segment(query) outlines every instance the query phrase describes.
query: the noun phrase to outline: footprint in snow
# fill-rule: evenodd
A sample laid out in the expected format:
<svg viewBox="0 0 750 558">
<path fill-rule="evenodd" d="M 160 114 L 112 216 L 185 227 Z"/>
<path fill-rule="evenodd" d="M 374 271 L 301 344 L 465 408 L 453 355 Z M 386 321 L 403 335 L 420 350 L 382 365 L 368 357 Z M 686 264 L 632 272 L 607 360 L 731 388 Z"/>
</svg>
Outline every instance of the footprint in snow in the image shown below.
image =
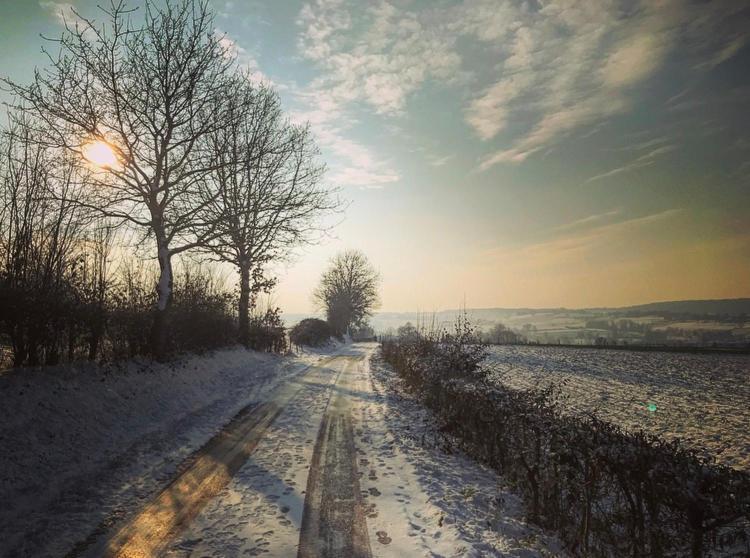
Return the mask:
<svg viewBox="0 0 750 558">
<path fill-rule="evenodd" d="M 379 543 L 386 545 L 391 544 L 392 540 L 388 535 L 386 531 L 377 531 L 376 534 Z"/>
</svg>

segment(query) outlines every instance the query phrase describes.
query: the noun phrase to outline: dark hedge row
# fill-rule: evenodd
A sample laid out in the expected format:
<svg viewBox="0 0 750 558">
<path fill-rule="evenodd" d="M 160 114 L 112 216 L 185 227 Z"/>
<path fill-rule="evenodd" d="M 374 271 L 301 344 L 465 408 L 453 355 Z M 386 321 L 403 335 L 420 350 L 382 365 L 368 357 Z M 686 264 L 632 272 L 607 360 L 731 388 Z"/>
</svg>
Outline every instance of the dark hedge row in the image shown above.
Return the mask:
<svg viewBox="0 0 750 558">
<path fill-rule="evenodd" d="M 593 416 L 573 417 L 563 414 L 558 392 L 553 388 L 541 391 L 518 391 L 486 381 L 480 362 L 481 349 L 467 335 L 412 334 L 382 342 L 382 356 L 440 419 L 441 429 L 470 454 L 498 470 L 525 497 L 530 521 L 557 532 L 572 554 L 587 556 L 750 556 L 750 475 L 717 465 L 710 457 L 691 450 L 674 441 L 668 442 L 642 432 L 631 433 Z"/>
<path fill-rule="evenodd" d="M 154 313 L 156 279 L 150 271 L 140 267 L 126 267 L 108 281 L 96 276 L 97 281 L 90 281 L 84 273 L 65 273 L 41 289 L 36 281 L 12 282 L 0 264 L 0 349 L 5 343 L 11 348 L 12 360 L 1 364 L 16 366 L 54 364 L 84 360 L 115 360 L 149 354 L 151 333 Z M 235 295 L 227 290 L 207 268 L 193 266 L 181 268 L 176 274 L 165 346 L 168 353 L 187 351 L 199 352 L 235 344 L 238 339 Z M 249 323 L 247 345 L 254 350 L 282 353 L 287 349 L 286 333 L 278 309 L 270 309 L 265 313 L 252 316 Z"/>
<path fill-rule="evenodd" d="M 290 343 L 299 347 L 303 346 L 318 347 L 328 343 L 335 334 L 334 330 L 327 321 L 322 320 L 315 318 L 307 318 L 302 320 L 293 327 L 291 329 L 289 333 Z"/>
</svg>

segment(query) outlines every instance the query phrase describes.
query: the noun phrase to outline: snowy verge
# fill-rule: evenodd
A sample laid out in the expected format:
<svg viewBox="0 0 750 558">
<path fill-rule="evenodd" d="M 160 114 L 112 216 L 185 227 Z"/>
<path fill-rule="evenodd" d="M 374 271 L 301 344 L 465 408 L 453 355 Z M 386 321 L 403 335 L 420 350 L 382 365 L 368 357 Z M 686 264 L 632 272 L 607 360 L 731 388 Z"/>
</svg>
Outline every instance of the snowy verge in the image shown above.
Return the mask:
<svg viewBox="0 0 750 558">
<path fill-rule="evenodd" d="M 172 477 L 181 461 L 205 442 L 244 406 L 263 399 L 270 390 L 338 347 L 286 357 L 257 353 L 237 346 L 199 356 L 186 355 L 166 364 L 137 360 L 103 366 L 85 365 L 13 370 L 0 375 L 0 445 L 0 502 L 0 556 L 61 555 L 111 515 L 122 516 Z"/>
<path fill-rule="evenodd" d="M 435 415 L 404 389 L 402 381 L 376 350 L 365 363 L 365 374 L 371 378 L 370 386 L 362 385 L 368 396 L 359 410 L 362 428 L 358 435 L 358 446 L 371 448 L 366 466 L 372 467 L 363 485 L 369 492 L 373 512 L 368 518 L 368 525 L 375 534 L 374 555 L 385 557 L 408 555 L 535 558 L 566 556 L 559 539 L 526 521 L 524 503 L 495 471 L 478 463 L 459 450 L 445 446 L 445 436 L 437 429 Z"/>
</svg>

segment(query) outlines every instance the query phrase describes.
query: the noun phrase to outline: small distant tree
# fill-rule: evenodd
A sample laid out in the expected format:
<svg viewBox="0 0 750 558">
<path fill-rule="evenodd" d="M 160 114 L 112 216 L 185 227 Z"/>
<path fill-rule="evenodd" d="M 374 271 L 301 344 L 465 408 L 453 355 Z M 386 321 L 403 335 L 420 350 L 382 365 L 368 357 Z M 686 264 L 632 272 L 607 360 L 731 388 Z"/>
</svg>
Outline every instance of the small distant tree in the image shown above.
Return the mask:
<svg viewBox="0 0 750 558">
<path fill-rule="evenodd" d="M 483 340 L 491 344 L 501 344 L 518 343 L 522 337 L 512 330 L 508 328 L 502 323 L 498 322 L 488 331 L 482 335 Z"/>
<path fill-rule="evenodd" d="M 366 340 L 368 341 L 373 339 L 376 337 L 374 328 L 371 325 L 366 319 L 361 322 L 353 327 L 350 331 L 351 336 L 354 341 L 362 341 Z"/>
<path fill-rule="evenodd" d="M 351 327 L 359 325 L 372 315 L 372 311 L 379 305 L 378 287 L 380 280 L 379 274 L 372 266 L 364 254 L 357 250 L 347 250 L 337 255 L 331 260 L 329 268 L 323 275 L 319 285 L 314 294 L 314 298 L 319 307 L 325 312 L 326 317 L 334 332 L 339 335 L 347 333 Z"/>
<path fill-rule="evenodd" d="M 397 335 L 399 339 L 404 340 L 414 339 L 419 337 L 419 332 L 415 326 L 411 322 L 407 322 L 403 325 L 398 327 L 396 335 Z"/>
</svg>

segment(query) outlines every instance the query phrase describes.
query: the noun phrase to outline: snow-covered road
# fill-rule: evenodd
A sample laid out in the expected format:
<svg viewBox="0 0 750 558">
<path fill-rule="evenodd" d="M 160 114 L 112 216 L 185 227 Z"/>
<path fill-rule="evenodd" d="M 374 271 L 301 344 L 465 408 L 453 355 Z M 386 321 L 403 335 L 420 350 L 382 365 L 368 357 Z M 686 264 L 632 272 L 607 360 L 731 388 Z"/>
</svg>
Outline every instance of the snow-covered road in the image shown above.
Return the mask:
<svg viewBox="0 0 750 558">
<path fill-rule="evenodd" d="M 328 556 L 332 557 L 389 556 L 558 556 L 556 542 L 524 523 L 521 502 L 505 490 L 497 475 L 461 455 L 449 454 L 425 444 L 431 426 L 425 410 L 415 401 L 400 397 L 396 378 L 381 364 L 370 365 L 376 344 L 354 344 L 301 381 L 304 385 L 287 403 L 247 461 L 233 479 L 172 544 L 167 556 L 172 558 L 190 556 Z"/>
<path fill-rule="evenodd" d="M 172 445 L 181 451 L 168 450 L 158 467 L 153 457 L 159 448 L 134 454 L 143 473 L 136 490 L 130 481 L 116 490 L 105 488 L 133 476 L 115 475 L 103 482 L 92 482 L 84 501 L 76 485 L 63 491 L 53 505 L 38 506 L 31 524 L 16 516 L 12 550 L 8 556 L 142 556 L 193 557 L 276 556 L 280 557 L 459 556 L 560 556 L 555 540 L 523 522 L 523 503 L 505 488 L 500 477 L 456 451 L 446 451 L 429 412 L 401 389 L 400 381 L 378 357 L 376 343 L 345 345 L 336 354 L 266 362 L 261 357 L 231 352 L 204 360 L 202 366 L 218 366 L 231 356 L 236 367 L 243 358 L 260 365 L 253 384 L 243 375 L 221 373 L 221 384 L 230 388 L 214 403 L 228 405 L 223 414 L 213 413 L 203 428 L 186 438 L 185 428 Z M 128 388 L 131 407 L 147 409 L 145 397 Z M 264 378 L 266 388 L 259 389 L 257 379 Z M 168 400 L 161 396 L 154 401 L 162 404 Z M 189 405 L 197 407 L 197 393 Z M 200 431 L 206 437 L 196 445 Z M 239 393 L 230 396 L 232 384 Z"/>
</svg>

